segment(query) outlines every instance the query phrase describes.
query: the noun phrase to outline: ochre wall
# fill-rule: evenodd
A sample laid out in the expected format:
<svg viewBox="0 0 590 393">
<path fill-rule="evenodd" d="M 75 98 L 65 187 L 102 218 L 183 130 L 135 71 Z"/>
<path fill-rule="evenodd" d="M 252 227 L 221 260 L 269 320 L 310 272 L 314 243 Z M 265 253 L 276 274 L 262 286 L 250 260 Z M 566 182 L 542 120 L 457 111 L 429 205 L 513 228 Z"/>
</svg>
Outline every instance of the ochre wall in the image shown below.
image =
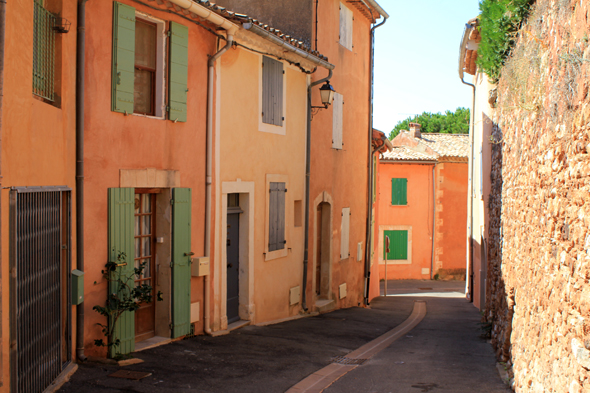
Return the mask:
<svg viewBox="0 0 590 393">
<path fill-rule="evenodd" d="M 379 163 L 379 212 L 378 223 L 380 231 L 375 243 L 375 261 L 383 261 L 383 226 L 411 226 L 412 230 L 411 239 L 408 233 L 408 242 L 412 243 L 412 249 L 411 264 L 394 264 L 390 260 L 387 266 L 387 279 L 430 279 L 430 274 L 422 274 L 422 268 L 430 269 L 432 256 L 432 231 L 433 209 L 432 180 L 433 164 L 409 164 L 385 162 Z M 407 178 L 407 206 L 391 205 L 392 187 L 391 178 Z M 379 262 L 380 270 L 379 278 L 385 278 L 385 263 Z"/>
<path fill-rule="evenodd" d="M 330 82 L 336 91 L 343 95 L 344 104 L 343 111 L 343 150 L 332 149 L 332 133 L 333 111 L 331 107 L 314 115 L 311 124 L 310 224 L 309 237 L 310 262 L 308 273 L 307 296 L 311 305 L 316 297 L 312 287 L 313 268 L 317 253 L 314 253 L 314 222 L 317 216 L 313 201 L 325 192 L 333 199 L 332 212 L 332 297 L 336 302 L 336 307 L 350 307 L 362 304 L 364 285 L 364 258 L 368 193 L 367 187 L 369 132 L 370 30 L 370 21 L 351 5 L 347 4 L 354 14 L 353 38 L 353 51 L 349 50 L 339 44 L 339 0 L 321 1 L 318 10 L 318 51 L 327 57 L 330 62 L 336 66 Z M 349 246 L 351 256 L 340 261 L 341 219 L 342 209 L 347 207 L 351 210 Z M 312 105 L 321 105 L 319 86 L 312 88 Z M 347 298 L 338 300 L 338 286 L 343 283 L 347 283 Z M 327 76 L 327 70 L 320 69 L 311 76 L 314 81 Z M 363 258 L 360 262 L 356 260 L 357 246 L 362 241 Z"/>
<path fill-rule="evenodd" d="M 76 0 L 48 1 L 46 7 L 52 12 L 59 13 L 73 23 L 69 34 L 57 35 L 55 63 L 56 92 L 60 97 L 58 106 L 41 101 L 32 94 L 33 56 L 33 1 L 10 2 L 6 8 L 6 31 L 4 81 L 2 120 L 2 149 L 1 153 L 2 183 L 1 196 L 2 236 L 0 286 L 2 290 L 0 308 L 1 321 L 0 334 L 1 341 L 0 362 L 0 392 L 8 391 L 10 385 L 9 370 L 9 203 L 10 187 L 66 185 L 72 189 L 72 222 L 75 222 L 75 116 Z M 72 233 L 72 267 L 75 268 L 75 233 Z M 72 326 L 75 333 L 75 307 L 72 307 L 73 318 Z"/>
<path fill-rule="evenodd" d="M 180 172 L 180 186 L 192 188 L 192 250 L 196 256 L 204 255 L 205 187 L 207 68 L 208 56 L 215 52 L 215 37 L 203 28 L 192 23 L 177 15 L 154 10 L 132 1 L 123 1 L 137 10 L 165 21 L 174 21 L 189 27 L 188 89 L 188 121 L 184 123 L 133 115 L 126 115 L 111 111 L 111 74 L 113 1 L 95 1 L 87 3 L 86 51 L 85 140 L 85 285 L 86 289 L 85 310 L 85 347 L 88 354 L 105 353 L 94 348 L 93 340 L 102 336 L 96 323 L 105 321 L 91 307 L 105 303 L 107 283 L 100 273 L 108 259 L 107 234 L 107 189 L 120 186 L 120 169 L 138 169 L 153 168 L 163 170 L 175 170 Z M 192 278 L 191 297 L 193 302 L 200 301 L 202 314 L 203 278 Z M 197 333 L 203 330 L 202 316 L 196 326 Z"/>
</svg>

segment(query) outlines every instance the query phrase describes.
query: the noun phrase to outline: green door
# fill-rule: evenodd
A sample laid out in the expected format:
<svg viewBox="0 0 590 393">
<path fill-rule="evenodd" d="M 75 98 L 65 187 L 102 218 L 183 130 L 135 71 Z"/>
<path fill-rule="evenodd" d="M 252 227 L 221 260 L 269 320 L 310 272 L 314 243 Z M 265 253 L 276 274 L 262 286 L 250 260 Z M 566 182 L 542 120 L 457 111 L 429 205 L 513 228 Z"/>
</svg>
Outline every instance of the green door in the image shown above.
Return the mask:
<svg viewBox="0 0 590 393">
<path fill-rule="evenodd" d="M 384 247 L 384 256 L 386 253 L 386 242 L 385 237 L 389 236 L 390 242 L 390 252 L 386 256 L 387 260 L 408 260 L 408 230 L 385 230 L 384 233 L 384 239 L 383 243 Z"/>
<path fill-rule="evenodd" d="M 191 294 L 190 290 L 191 280 L 191 268 L 190 266 L 192 253 L 191 250 L 191 189 L 187 188 L 173 188 L 172 213 L 172 322 L 172 338 L 180 337 L 190 333 L 190 316 Z"/>
<path fill-rule="evenodd" d="M 114 271 L 110 273 L 108 302 L 112 308 L 116 308 L 117 299 L 125 296 L 134 284 L 134 215 L 135 193 L 134 188 L 109 188 L 108 193 L 108 235 L 109 261 L 118 265 Z M 120 340 L 119 345 L 114 345 L 109 348 L 109 356 L 113 357 L 119 354 L 126 354 L 134 351 L 135 333 L 135 312 L 125 311 L 115 322 L 112 317 L 108 322 L 110 327 L 115 323 L 113 341 Z"/>
</svg>

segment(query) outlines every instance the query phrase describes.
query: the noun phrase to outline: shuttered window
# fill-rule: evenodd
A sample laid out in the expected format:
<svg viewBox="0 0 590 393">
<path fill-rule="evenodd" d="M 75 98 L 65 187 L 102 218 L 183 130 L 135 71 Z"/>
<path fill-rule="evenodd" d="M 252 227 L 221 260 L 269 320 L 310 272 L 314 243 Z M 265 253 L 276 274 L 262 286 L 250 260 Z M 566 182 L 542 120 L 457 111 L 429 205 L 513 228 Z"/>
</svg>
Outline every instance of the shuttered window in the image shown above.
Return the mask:
<svg viewBox="0 0 590 393">
<path fill-rule="evenodd" d="M 407 178 L 392 178 L 392 205 L 407 205 Z"/>
<path fill-rule="evenodd" d="M 350 208 L 343 208 L 342 211 L 341 234 L 341 246 L 340 259 L 346 259 L 350 257 L 349 243 L 350 237 L 349 233 L 350 227 L 350 214 L 351 216 Z"/>
<path fill-rule="evenodd" d="M 284 72 L 283 67 L 283 63 L 263 55 L 262 72 L 262 115 L 263 123 L 282 126 L 284 118 L 283 115 L 283 76 Z"/>
<path fill-rule="evenodd" d="M 348 9 L 343 3 L 340 3 L 340 19 L 339 42 L 340 44 L 349 50 L 352 50 L 353 44 L 352 36 L 353 30 L 353 14 L 352 10 Z"/>
<path fill-rule="evenodd" d="M 390 243 L 390 249 L 388 254 L 384 248 L 384 256 L 386 253 L 386 260 L 408 260 L 408 230 L 392 230 L 390 231 L 384 231 L 384 239 L 383 243 L 386 248 L 386 237 L 389 237 Z"/>
<path fill-rule="evenodd" d="M 54 101 L 54 82 L 55 60 L 56 32 L 54 29 L 56 21 L 56 16 L 43 7 L 43 2 L 39 0 L 34 0 L 34 7 L 33 58 L 33 93 L 50 101 Z"/>
<path fill-rule="evenodd" d="M 337 149 L 342 149 L 343 145 L 343 96 L 336 92 L 334 96 L 332 107 L 333 113 L 333 129 L 332 144 L 332 148 Z"/>
<path fill-rule="evenodd" d="M 284 182 L 270 182 L 269 197 L 269 252 L 284 249 L 286 241 L 285 240 L 285 198 L 286 190 Z"/>
<path fill-rule="evenodd" d="M 113 21 L 112 86 L 112 111 L 128 114 L 134 113 L 164 117 L 164 69 L 165 52 L 159 43 L 166 23 L 150 18 L 136 18 L 136 9 L 123 3 L 114 2 Z M 165 106 L 170 120 L 183 122 L 187 121 L 188 61 L 188 27 L 170 21 L 168 68 L 168 105 Z"/>
</svg>

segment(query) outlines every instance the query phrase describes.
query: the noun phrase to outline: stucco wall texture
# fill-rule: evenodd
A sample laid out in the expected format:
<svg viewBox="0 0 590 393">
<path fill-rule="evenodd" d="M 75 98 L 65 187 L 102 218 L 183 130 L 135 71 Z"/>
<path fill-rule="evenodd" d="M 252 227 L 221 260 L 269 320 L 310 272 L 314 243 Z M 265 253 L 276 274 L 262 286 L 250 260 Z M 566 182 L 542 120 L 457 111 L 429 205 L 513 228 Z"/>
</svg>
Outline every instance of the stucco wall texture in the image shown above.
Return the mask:
<svg viewBox="0 0 590 393">
<path fill-rule="evenodd" d="M 101 337 L 100 327 L 96 324 L 105 322 L 101 316 L 91 308 L 96 305 L 103 305 L 106 300 L 107 284 L 101 273 L 108 258 L 107 231 L 107 188 L 120 187 L 120 170 L 154 168 L 160 170 L 175 170 L 180 172 L 180 186 L 192 188 L 192 250 L 196 256 L 204 256 L 206 124 L 206 106 L 207 56 L 215 52 L 215 37 L 203 28 L 187 21 L 180 16 L 155 10 L 132 1 L 122 1 L 138 11 L 167 22 L 174 21 L 189 27 L 188 89 L 188 119 L 186 123 L 135 115 L 126 115 L 111 111 L 111 78 L 113 1 L 109 1 L 87 2 L 86 39 L 85 150 L 85 283 L 85 348 L 88 355 L 105 355 L 104 351 L 97 349 L 93 344 L 94 339 Z M 202 301 L 203 291 L 203 277 L 192 278 L 191 302 Z M 155 307 L 169 307 L 170 298 L 157 303 Z M 202 317 L 196 325 L 196 331 L 202 331 Z M 161 260 L 157 263 L 167 263 Z"/>
<path fill-rule="evenodd" d="M 33 96 L 33 2 L 13 2 L 6 9 L 6 39 L 4 55 L 6 59 L 4 71 L 4 91 L 2 117 L 2 152 L 1 157 L 2 179 L 1 200 L 2 230 L 2 264 L 0 273 L 2 289 L 0 307 L 1 320 L 0 335 L 0 392 L 8 391 L 10 385 L 9 368 L 9 276 L 9 187 L 65 185 L 72 189 L 72 214 L 75 210 L 75 69 L 76 33 L 57 35 L 55 62 L 56 92 L 58 96 L 55 104 L 49 104 Z M 58 12 L 72 22 L 71 32 L 76 32 L 76 18 L 77 2 L 72 0 L 47 1 L 46 6 L 51 12 Z M 74 247 L 72 267 L 76 266 Z M 75 247 L 75 235 L 73 234 L 71 244 Z M 72 325 L 75 332 L 75 317 Z M 71 309 L 75 316 L 75 306 Z"/>
<path fill-rule="evenodd" d="M 590 186 L 588 156 L 590 152 L 590 98 L 588 94 L 589 66 L 587 60 L 590 56 L 587 40 L 589 3 L 576 1 L 554 1 L 540 0 L 533 7 L 527 23 L 522 26 L 511 58 L 507 61 L 498 85 L 498 98 L 493 133 L 492 190 L 488 282 L 485 319 L 493 323 L 492 342 L 500 359 L 506 362 L 514 377 L 514 387 L 517 392 L 580 392 L 590 390 L 589 354 L 590 326 L 588 319 L 590 311 L 590 265 L 589 200 Z"/>
</svg>

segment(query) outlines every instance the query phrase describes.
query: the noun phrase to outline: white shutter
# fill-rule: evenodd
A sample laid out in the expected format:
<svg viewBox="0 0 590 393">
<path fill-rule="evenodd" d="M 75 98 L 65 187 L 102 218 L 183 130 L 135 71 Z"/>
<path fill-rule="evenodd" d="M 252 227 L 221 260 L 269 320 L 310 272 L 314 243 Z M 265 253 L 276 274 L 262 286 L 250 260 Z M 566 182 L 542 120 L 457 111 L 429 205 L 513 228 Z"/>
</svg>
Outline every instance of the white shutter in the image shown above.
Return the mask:
<svg viewBox="0 0 590 393">
<path fill-rule="evenodd" d="M 343 132 L 343 96 L 335 91 L 332 107 L 333 111 L 333 125 L 332 148 L 337 149 L 342 149 L 343 144 L 343 140 L 342 136 Z"/>
<path fill-rule="evenodd" d="M 345 259 L 349 258 L 349 237 L 350 215 L 350 208 L 343 208 L 342 211 L 341 237 L 341 252 L 340 259 Z"/>
<path fill-rule="evenodd" d="M 352 10 L 348 9 L 343 3 L 340 3 L 340 34 L 339 43 L 343 46 L 347 48 L 348 50 L 352 50 L 352 42 L 353 20 L 353 14 Z"/>
</svg>

